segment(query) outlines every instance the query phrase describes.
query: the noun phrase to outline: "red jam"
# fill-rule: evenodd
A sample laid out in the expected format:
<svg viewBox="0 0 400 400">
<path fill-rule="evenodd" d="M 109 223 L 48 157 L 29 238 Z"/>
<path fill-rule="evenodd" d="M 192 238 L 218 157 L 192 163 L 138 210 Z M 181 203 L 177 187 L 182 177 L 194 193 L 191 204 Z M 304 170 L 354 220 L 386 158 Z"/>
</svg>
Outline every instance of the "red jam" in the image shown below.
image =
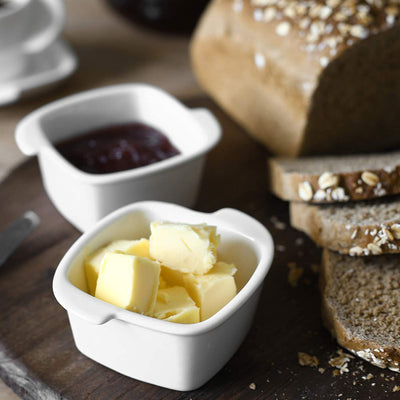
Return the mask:
<svg viewBox="0 0 400 400">
<path fill-rule="evenodd" d="M 125 124 L 109 126 L 93 130 L 57 143 L 55 147 L 68 161 L 81 170 L 93 174 L 102 174 L 115 172 L 132 169 L 155 163 L 174 156 L 181 153 L 174 147 L 166 136 L 157 130 L 145 124 L 133 122 Z"/>
</svg>

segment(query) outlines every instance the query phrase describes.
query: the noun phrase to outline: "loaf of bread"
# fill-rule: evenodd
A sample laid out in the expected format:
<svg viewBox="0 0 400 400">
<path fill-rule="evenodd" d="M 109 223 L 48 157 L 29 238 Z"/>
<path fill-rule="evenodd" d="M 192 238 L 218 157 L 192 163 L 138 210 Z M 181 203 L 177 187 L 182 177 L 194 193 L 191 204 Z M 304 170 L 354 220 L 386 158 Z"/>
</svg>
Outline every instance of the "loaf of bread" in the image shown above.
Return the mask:
<svg viewBox="0 0 400 400">
<path fill-rule="evenodd" d="M 292 226 L 304 232 L 312 238 L 317 245 L 346 254 L 354 256 L 361 256 L 376 255 L 388 253 L 400 253 L 400 198 L 394 200 L 352 203 L 340 205 L 310 205 L 306 203 L 291 202 L 290 207 L 290 220 Z"/>
<path fill-rule="evenodd" d="M 397 23 L 400 3 L 396 0 L 213 0 L 200 21 L 191 44 L 191 56 L 193 68 L 202 86 L 231 116 L 274 153 L 281 155 L 359 153 L 394 149 L 400 145 L 400 119 L 398 113 L 400 102 L 400 28 Z"/>
<path fill-rule="evenodd" d="M 268 163 L 270 189 L 283 200 L 296 201 L 305 201 L 313 203 L 325 203 L 366 200 L 400 193 L 400 152 L 385 153 L 365 155 L 321 156 L 294 158 L 283 157 L 269 158 Z"/>
<path fill-rule="evenodd" d="M 326 326 L 337 340 L 339 344 L 362 358 L 381 368 L 387 367 L 399 372 L 400 360 L 400 279 L 399 256 L 351 257 L 324 250 L 320 277 L 322 301 L 322 317 Z"/>
</svg>

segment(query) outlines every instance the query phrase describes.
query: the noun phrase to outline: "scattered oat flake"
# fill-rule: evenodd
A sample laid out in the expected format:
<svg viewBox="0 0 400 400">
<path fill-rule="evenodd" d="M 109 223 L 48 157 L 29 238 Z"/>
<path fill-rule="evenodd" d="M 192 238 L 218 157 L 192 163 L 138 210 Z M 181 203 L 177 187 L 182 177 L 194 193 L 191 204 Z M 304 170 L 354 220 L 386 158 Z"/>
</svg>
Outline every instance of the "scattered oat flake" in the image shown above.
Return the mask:
<svg viewBox="0 0 400 400">
<path fill-rule="evenodd" d="M 395 385 L 392 390 L 392 392 L 395 392 L 400 391 L 400 386 Z"/>
<path fill-rule="evenodd" d="M 252 390 L 256 390 L 256 385 L 254 382 L 249 384 L 249 388 Z"/>
<path fill-rule="evenodd" d="M 318 367 L 318 371 L 321 375 L 322 374 L 325 372 L 325 368 L 320 367 L 319 369 Z"/>
<path fill-rule="evenodd" d="M 303 245 L 304 241 L 305 240 L 301 237 L 297 238 L 296 237 L 295 243 L 298 247 L 299 246 Z"/>
<path fill-rule="evenodd" d="M 279 245 L 279 243 L 276 247 L 276 250 L 279 252 L 284 252 L 286 251 L 286 247 L 283 245 Z"/>
<path fill-rule="evenodd" d="M 316 367 L 318 366 L 319 362 L 318 358 L 316 356 L 312 356 L 306 353 L 302 352 L 298 352 L 298 361 L 301 366 L 305 366 Z"/>
<path fill-rule="evenodd" d="M 339 370 L 335 369 L 332 373 L 332 377 L 333 375 L 334 377 L 339 375 L 340 374 Z"/>
<path fill-rule="evenodd" d="M 271 223 L 273 224 L 275 228 L 279 230 L 283 230 L 287 227 L 285 223 L 279 220 L 276 216 L 272 216 L 270 219 Z"/>
<path fill-rule="evenodd" d="M 337 368 L 338 373 L 342 374 L 345 373 L 349 372 L 348 366 L 348 362 L 352 359 L 355 358 L 351 355 L 346 353 L 344 353 L 342 349 L 338 349 L 337 352 L 338 356 L 334 357 L 332 357 L 329 361 L 329 365 L 333 366 L 333 367 Z"/>
<path fill-rule="evenodd" d="M 373 378 L 374 376 L 373 374 L 369 373 L 368 375 L 364 376 L 362 376 L 362 379 L 367 380 L 369 380 Z"/>
<path fill-rule="evenodd" d="M 288 280 L 289 284 L 293 287 L 297 287 L 298 285 L 299 280 L 303 274 L 304 270 L 304 268 L 300 267 L 299 268 L 295 262 L 289 262 L 288 265 L 289 271 L 288 276 Z"/>
</svg>

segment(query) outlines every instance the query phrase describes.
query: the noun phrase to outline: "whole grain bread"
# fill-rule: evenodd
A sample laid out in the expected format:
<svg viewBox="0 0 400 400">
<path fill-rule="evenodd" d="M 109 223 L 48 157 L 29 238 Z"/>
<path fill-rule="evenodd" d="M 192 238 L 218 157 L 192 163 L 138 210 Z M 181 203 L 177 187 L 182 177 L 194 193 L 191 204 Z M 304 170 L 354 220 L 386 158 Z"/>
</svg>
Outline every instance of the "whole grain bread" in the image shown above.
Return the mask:
<svg viewBox="0 0 400 400">
<path fill-rule="evenodd" d="M 293 158 L 283 157 L 270 158 L 268 162 L 269 180 L 271 189 L 275 195 L 284 200 L 295 201 L 307 201 L 311 203 L 324 203 L 366 200 L 400 193 L 400 152 L 363 155 L 329 156 Z"/>
<path fill-rule="evenodd" d="M 290 220 L 292 226 L 304 232 L 314 240 L 319 246 L 354 256 L 360 256 L 377 255 L 387 253 L 400 253 L 400 199 L 397 197 L 392 200 L 349 203 L 338 205 L 314 205 L 292 202 L 290 206 Z"/>
<path fill-rule="evenodd" d="M 280 155 L 355 153 L 389 150 L 400 144 L 400 120 L 397 114 L 400 107 L 400 60 L 396 55 L 400 53 L 400 27 L 397 23 L 400 3 L 387 0 L 310 0 L 302 1 L 284 0 L 280 1 L 254 0 L 213 0 L 202 17 L 191 42 L 191 58 L 194 71 L 203 87 L 230 115 L 273 152 Z"/>
<path fill-rule="evenodd" d="M 332 252 L 325 249 L 323 254 L 320 281 L 322 300 L 322 315 L 324 323 L 340 345 L 362 358 L 381 368 L 389 368 L 399 372 L 400 354 L 400 257 L 395 255 L 387 255 L 371 257 L 351 257 Z"/>
</svg>

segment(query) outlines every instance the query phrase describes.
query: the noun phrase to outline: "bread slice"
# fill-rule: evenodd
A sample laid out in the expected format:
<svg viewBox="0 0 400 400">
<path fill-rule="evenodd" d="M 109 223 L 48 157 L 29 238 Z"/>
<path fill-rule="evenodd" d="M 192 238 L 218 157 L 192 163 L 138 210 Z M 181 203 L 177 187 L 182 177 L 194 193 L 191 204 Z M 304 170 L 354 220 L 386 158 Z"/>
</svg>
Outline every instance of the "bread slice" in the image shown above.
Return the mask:
<svg viewBox="0 0 400 400">
<path fill-rule="evenodd" d="M 355 201 L 375 198 L 400 193 L 400 152 L 392 152 L 378 154 L 341 156 L 307 157 L 295 159 L 284 157 L 272 158 L 268 160 L 270 186 L 273 193 L 283 200 L 296 201 L 304 201 L 315 203 L 343 202 L 351 200 Z"/>
<path fill-rule="evenodd" d="M 369 257 L 351 257 L 324 250 L 320 278 L 320 283 L 322 299 L 322 316 L 325 325 L 336 339 L 340 345 L 362 358 L 381 368 L 386 368 L 399 372 L 400 354 L 400 259 L 397 255 Z"/>
<path fill-rule="evenodd" d="M 340 205 L 312 205 L 305 203 L 291 202 L 290 207 L 290 217 L 291 225 L 309 235 L 319 246 L 326 247 L 344 254 L 355 255 L 376 255 L 384 253 L 400 253 L 400 198 L 396 197 L 394 200 L 348 203 Z"/>
</svg>

